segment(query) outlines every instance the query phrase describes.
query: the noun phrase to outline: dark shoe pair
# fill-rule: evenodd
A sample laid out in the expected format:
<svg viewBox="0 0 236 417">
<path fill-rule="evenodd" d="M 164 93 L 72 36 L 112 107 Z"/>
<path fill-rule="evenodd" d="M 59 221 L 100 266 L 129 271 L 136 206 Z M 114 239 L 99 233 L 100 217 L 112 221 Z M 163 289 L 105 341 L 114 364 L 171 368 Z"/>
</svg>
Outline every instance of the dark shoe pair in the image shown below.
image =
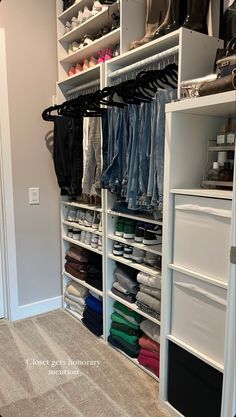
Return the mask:
<svg viewBox="0 0 236 417">
<path fill-rule="evenodd" d="M 111 29 L 112 31 L 120 27 L 120 16 L 115 14 L 114 12 L 111 16 L 112 20 L 112 24 Z"/>
<path fill-rule="evenodd" d="M 111 31 L 111 28 L 110 27 L 106 25 L 107 26 L 105 26 L 101 29 L 99 31 L 95 36 L 94 38 L 97 39 L 107 34 Z"/>
</svg>

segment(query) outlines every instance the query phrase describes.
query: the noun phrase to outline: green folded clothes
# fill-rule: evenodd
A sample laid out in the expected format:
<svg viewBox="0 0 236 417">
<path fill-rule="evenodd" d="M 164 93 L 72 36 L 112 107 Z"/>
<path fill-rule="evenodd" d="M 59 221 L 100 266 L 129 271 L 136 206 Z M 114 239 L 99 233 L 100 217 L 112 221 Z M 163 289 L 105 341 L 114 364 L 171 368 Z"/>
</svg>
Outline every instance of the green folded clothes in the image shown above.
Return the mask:
<svg viewBox="0 0 236 417">
<path fill-rule="evenodd" d="M 114 308 L 115 308 L 122 312 L 126 315 L 132 317 L 139 323 L 142 321 L 142 316 L 141 316 L 136 312 L 130 309 L 124 305 L 117 301 L 116 300 L 114 304 Z"/>
<path fill-rule="evenodd" d="M 119 330 L 115 329 L 114 330 L 111 326 L 110 332 L 112 336 L 118 336 L 124 340 L 131 344 L 136 344 L 138 340 L 138 336 L 131 336 Z"/>
<path fill-rule="evenodd" d="M 142 334 L 139 329 L 133 329 L 128 326 L 127 325 L 115 322 L 112 322 L 111 328 L 119 330 L 131 336 L 136 336 L 140 337 L 140 334 Z"/>
<path fill-rule="evenodd" d="M 131 344 L 127 342 L 118 336 L 112 335 L 112 338 L 115 340 L 122 346 L 127 350 L 133 354 L 138 355 L 140 351 L 140 346 L 137 344 Z"/>
<path fill-rule="evenodd" d="M 126 325 L 133 329 L 138 329 L 140 328 L 139 324 L 132 323 L 125 318 L 125 317 L 121 315 L 116 312 L 113 312 L 111 316 L 112 322 L 114 322 Z"/>
</svg>

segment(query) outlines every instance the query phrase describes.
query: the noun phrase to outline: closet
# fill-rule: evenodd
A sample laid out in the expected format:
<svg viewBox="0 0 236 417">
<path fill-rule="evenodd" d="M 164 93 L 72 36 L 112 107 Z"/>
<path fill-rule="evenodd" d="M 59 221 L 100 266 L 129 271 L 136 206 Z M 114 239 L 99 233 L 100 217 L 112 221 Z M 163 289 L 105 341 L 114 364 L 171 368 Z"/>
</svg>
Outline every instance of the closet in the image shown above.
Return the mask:
<svg viewBox="0 0 236 417">
<path fill-rule="evenodd" d="M 205 374 L 205 384 L 201 394 L 205 395 L 210 407 L 217 395 L 215 417 L 222 404 L 221 417 L 229 417 L 226 404 L 229 393 L 229 383 L 232 379 L 228 363 L 231 346 L 227 341 L 228 324 L 233 321 L 228 309 L 230 283 L 235 275 L 235 267 L 229 268 L 230 236 L 232 235 L 235 212 L 232 208 L 233 191 L 201 189 L 202 176 L 210 154 L 210 159 L 215 151 L 210 149 L 209 140 L 214 139 L 223 121 L 235 114 L 235 92 L 229 92 L 197 99 L 178 100 L 180 96 L 180 85 L 182 81 L 212 73 L 216 49 L 223 46 L 223 42 L 216 37 L 206 35 L 183 28 L 131 51 L 128 50 L 129 44 L 143 35 L 142 31 L 145 2 L 132 0 L 113 3 L 80 25 L 66 33 L 66 24 L 86 6 L 92 6 L 91 0 L 80 0 L 63 12 L 61 0 L 57 0 L 58 60 L 57 103 L 113 85 L 136 77 L 141 71 L 162 69 L 174 62 L 178 67 L 178 76 L 176 100 L 166 105 L 166 126 L 164 180 L 164 205 L 163 218 L 154 212 L 143 214 L 119 211 L 117 204 L 120 196 L 108 189 L 101 189 L 101 204 L 87 204 L 61 196 L 62 277 L 63 293 L 67 290 L 68 283 L 75 282 L 92 291 L 95 298 L 99 299 L 102 321 L 99 334 L 103 342 L 112 346 L 111 330 L 117 306 L 134 318 L 148 319 L 151 326 L 155 325 L 156 337 L 154 341 L 160 343 L 160 372 L 154 372 L 113 344 L 114 348 L 160 382 L 160 399 L 163 405 L 174 416 L 188 416 L 189 410 L 183 406 L 181 386 L 183 379 L 192 389 L 199 389 L 198 380 L 188 380 L 188 368 L 199 369 L 200 377 Z M 142 309 L 138 303 L 129 301 L 119 296 L 114 286 L 119 269 L 127 267 L 136 274 L 146 275 L 161 281 L 161 309 L 158 314 Z M 65 257 L 72 247 L 86 249 L 86 255 L 91 261 L 96 260 L 102 270 L 101 285 L 91 286 L 92 281 L 73 276 L 65 266 Z M 121 234 L 117 233 L 119 221 L 136 225 L 139 221 L 162 230 L 162 242 L 155 245 L 141 243 L 133 238 L 128 240 Z M 72 66 L 81 65 L 85 59 L 89 59 L 100 49 L 113 49 L 120 44 L 120 55 L 74 74 L 69 71 Z M 111 22 L 112 13 L 120 14 L 120 26 L 80 49 L 71 50 L 71 43 L 80 41 L 88 32 L 95 36 L 97 31 Z M 115 245 L 120 248 L 128 246 L 130 251 L 139 250 L 160 260 L 159 266 L 136 262 L 129 257 L 117 256 L 114 250 Z M 85 225 L 70 217 L 71 211 L 89 211 L 92 218 L 99 218 L 99 226 Z M 209 20 L 210 34 L 218 34 L 216 4 L 212 1 Z M 68 299 L 63 298 L 63 307 L 78 320 L 82 320 L 82 313 L 69 306 Z M 85 240 L 81 241 L 76 237 L 84 232 L 93 234 L 99 243 L 95 245 Z M 211 391 L 208 382 L 213 380 L 215 384 Z M 202 298 L 206 301 L 200 306 L 197 301 Z M 199 416 L 203 414 L 196 408 Z"/>
</svg>

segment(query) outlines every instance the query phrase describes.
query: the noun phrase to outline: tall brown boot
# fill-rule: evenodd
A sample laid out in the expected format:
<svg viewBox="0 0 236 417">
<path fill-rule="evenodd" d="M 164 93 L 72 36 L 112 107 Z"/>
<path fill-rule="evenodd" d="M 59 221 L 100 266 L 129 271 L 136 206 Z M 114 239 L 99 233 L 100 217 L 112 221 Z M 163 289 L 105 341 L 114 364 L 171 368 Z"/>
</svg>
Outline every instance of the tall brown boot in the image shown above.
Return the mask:
<svg viewBox="0 0 236 417">
<path fill-rule="evenodd" d="M 147 0 L 147 4 L 146 25 L 146 31 L 145 35 L 141 40 L 132 42 L 129 49 L 133 49 L 145 44 L 149 42 L 154 39 L 154 35 L 157 29 L 160 25 L 164 19 L 165 16 L 167 12 L 168 4 L 168 0 Z"/>
</svg>

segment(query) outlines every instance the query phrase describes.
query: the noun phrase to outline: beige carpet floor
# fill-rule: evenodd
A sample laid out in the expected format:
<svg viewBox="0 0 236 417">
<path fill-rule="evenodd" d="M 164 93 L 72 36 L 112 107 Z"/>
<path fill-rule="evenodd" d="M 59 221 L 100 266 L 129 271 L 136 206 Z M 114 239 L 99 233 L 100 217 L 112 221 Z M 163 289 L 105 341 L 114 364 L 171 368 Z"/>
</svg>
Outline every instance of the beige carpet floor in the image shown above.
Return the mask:
<svg viewBox="0 0 236 417">
<path fill-rule="evenodd" d="M 160 410 L 158 399 L 158 383 L 126 358 L 94 336 L 80 323 L 61 310 L 12 323 L 0 321 L 0 413 L 2 417 L 164 417 L 169 416 Z"/>
</svg>

